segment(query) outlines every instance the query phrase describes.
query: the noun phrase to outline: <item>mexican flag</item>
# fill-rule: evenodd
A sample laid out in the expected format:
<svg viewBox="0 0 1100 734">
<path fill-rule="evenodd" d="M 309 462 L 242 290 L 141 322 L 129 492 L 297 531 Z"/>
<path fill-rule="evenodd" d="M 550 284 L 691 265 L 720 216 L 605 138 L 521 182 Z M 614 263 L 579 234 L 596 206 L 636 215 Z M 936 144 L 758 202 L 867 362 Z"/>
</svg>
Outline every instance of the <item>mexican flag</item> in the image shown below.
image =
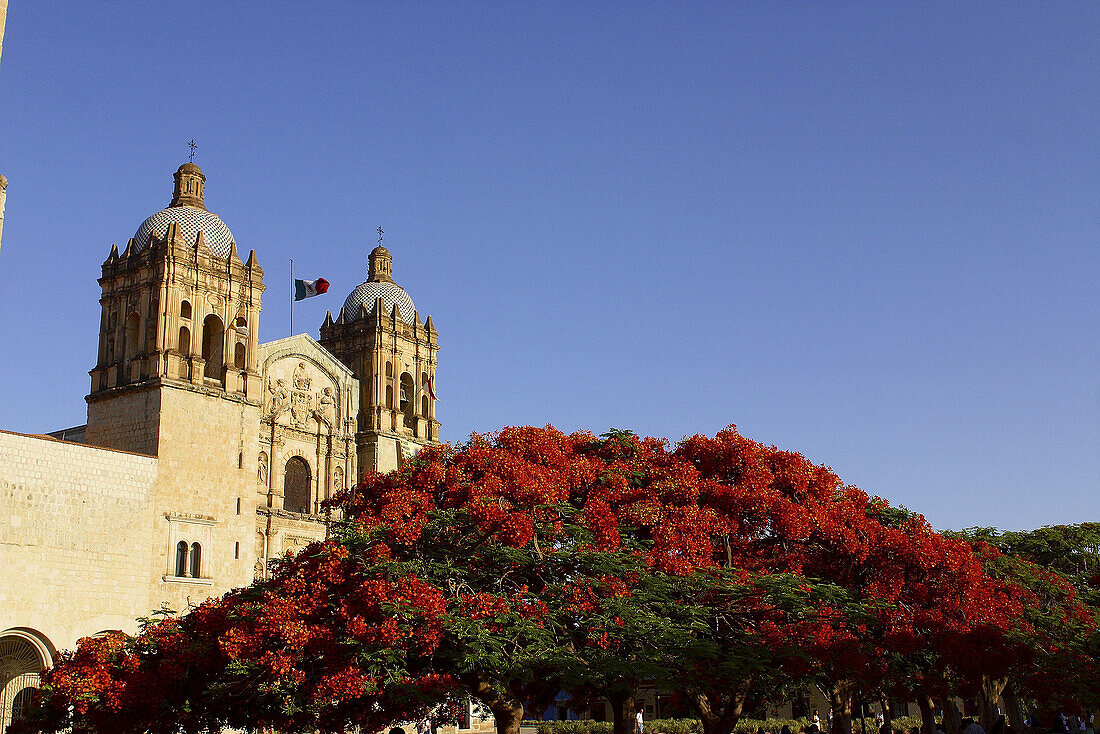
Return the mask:
<svg viewBox="0 0 1100 734">
<path fill-rule="evenodd" d="M 295 279 L 294 283 L 295 289 L 294 300 L 297 301 L 310 297 L 316 296 L 327 292 L 329 285 L 328 281 L 322 278 L 315 279 L 317 280 L 310 281 Z"/>
</svg>

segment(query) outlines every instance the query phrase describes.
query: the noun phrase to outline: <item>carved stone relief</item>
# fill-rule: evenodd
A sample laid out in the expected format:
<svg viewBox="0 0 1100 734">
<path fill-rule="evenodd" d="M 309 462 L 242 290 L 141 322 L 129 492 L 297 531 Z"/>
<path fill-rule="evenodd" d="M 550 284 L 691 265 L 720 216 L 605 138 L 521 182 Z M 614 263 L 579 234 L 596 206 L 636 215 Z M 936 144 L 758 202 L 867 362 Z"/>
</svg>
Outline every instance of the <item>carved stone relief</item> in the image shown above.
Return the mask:
<svg viewBox="0 0 1100 734">
<path fill-rule="evenodd" d="M 334 389 L 330 383 L 319 389 L 315 389 L 315 383 L 326 383 L 331 380 L 331 376 L 299 359 L 287 377 L 288 368 L 277 362 L 269 368 L 265 405 L 265 415 L 268 420 L 277 421 L 287 413 L 289 426 L 299 429 L 308 429 L 310 422 L 314 420 L 331 428 L 335 426 L 338 410 Z"/>
</svg>

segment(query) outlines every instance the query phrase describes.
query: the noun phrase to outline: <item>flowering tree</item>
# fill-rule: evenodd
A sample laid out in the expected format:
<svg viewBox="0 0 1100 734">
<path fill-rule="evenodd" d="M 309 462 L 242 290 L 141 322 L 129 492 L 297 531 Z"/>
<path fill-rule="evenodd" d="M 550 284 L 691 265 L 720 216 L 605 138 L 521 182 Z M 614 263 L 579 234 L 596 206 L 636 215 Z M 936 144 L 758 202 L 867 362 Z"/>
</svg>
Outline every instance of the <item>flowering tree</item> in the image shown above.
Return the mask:
<svg viewBox="0 0 1100 734">
<path fill-rule="evenodd" d="M 164 615 L 148 620 L 135 638 L 118 633 L 81 640 L 75 652 L 63 654 L 54 668 L 45 673 L 35 718 L 20 725 L 35 731 L 193 732 L 235 728 L 271 727 L 284 731 L 341 731 L 350 724 L 374 730 L 395 718 L 414 715 L 428 702 L 446 694 L 451 682 L 425 665 L 441 640 L 445 599 L 438 589 L 409 576 L 386 579 L 374 573 L 339 543 L 318 543 L 276 570 L 272 578 L 205 603 L 182 617 Z"/>
<path fill-rule="evenodd" d="M 602 437 L 521 426 L 452 447 L 428 448 L 394 474 L 372 476 L 332 500 L 338 516 L 331 538 L 283 561 L 271 579 L 211 601 L 183 616 L 152 620 L 138 636 L 85 640 L 46 675 L 32 731 L 199 732 L 224 727 L 336 732 L 350 726 L 373 729 L 418 716 L 438 701 L 470 694 L 492 710 L 500 734 L 517 734 L 524 711 L 541 711 L 564 689 L 580 700 L 602 695 L 613 703 L 616 734 L 627 734 L 637 687 L 644 682 L 680 691 L 696 706 L 707 734 L 729 734 L 749 697 L 771 697 L 793 682 L 818 681 L 831 691 L 838 728 L 847 730 L 854 689 L 903 691 L 926 701 L 1005 674 L 1020 658 L 1022 586 L 1009 573 L 991 574 L 966 539 L 943 538 L 920 517 L 872 498 L 801 456 L 744 439 L 732 427 L 711 438 L 696 435 L 671 451 L 665 442 L 615 430 Z"/>
</svg>

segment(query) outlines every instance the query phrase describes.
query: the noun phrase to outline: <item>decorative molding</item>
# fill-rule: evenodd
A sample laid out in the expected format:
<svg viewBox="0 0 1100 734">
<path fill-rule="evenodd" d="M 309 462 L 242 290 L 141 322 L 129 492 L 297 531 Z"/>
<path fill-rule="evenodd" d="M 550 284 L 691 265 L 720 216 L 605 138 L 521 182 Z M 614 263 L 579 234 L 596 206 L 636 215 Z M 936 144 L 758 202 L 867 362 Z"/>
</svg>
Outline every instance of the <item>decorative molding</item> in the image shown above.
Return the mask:
<svg viewBox="0 0 1100 734">
<path fill-rule="evenodd" d="M 212 516 L 186 513 L 165 512 L 164 517 L 170 522 L 177 522 L 201 525 L 212 526 L 218 525 L 220 521 Z"/>
</svg>

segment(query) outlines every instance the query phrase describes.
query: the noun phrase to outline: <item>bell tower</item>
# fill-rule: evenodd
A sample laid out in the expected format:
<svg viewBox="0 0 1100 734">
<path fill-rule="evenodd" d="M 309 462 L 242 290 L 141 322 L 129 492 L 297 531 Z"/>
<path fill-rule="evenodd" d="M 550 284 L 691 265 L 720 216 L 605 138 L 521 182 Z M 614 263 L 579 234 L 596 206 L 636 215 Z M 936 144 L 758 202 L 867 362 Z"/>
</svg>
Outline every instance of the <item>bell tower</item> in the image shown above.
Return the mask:
<svg viewBox="0 0 1100 734">
<path fill-rule="evenodd" d="M 242 402 L 259 402 L 261 385 L 255 357 L 263 275 L 254 252 L 242 263 L 229 227 L 204 206 L 205 176 L 197 165 L 185 162 L 174 174 L 174 194 L 168 207 L 147 218 L 121 253 L 115 245 L 101 268 L 101 317 L 97 363 L 90 372 L 89 419 L 86 438 L 91 444 L 155 455 L 159 446 L 158 410 L 153 409 L 162 388 L 170 387 Z"/>
<path fill-rule="evenodd" d="M 408 294 L 392 279 L 392 255 L 381 243 L 381 229 L 379 243 L 369 254 L 368 279 L 352 290 L 335 320 L 328 314 L 320 329 L 320 343 L 352 370 L 361 385 L 356 437 L 358 465 L 360 474 L 371 471 L 388 472 L 397 468 L 425 445 L 438 443 L 440 425 L 436 418 L 435 375 L 439 346 L 437 332 L 430 316 L 423 323 Z"/>
<path fill-rule="evenodd" d="M 258 325 L 264 274 L 253 251 L 242 262 L 233 235 L 222 220 L 204 206 L 206 176 L 190 161 L 176 170 L 171 204 L 143 221 L 121 254 L 114 245 L 102 268 L 99 348 L 96 366 L 92 369 L 85 443 L 157 457 L 156 479 L 146 502 L 154 546 L 149 549 L 150 609 L 165 604 L 181 610 L 194 600 L 248 583 L 253 575 L 252 561 L 240 554 L 240 543 L 248 543 L 256 533 L 256 485 L 262 382 L 258 373 Z"/>
</svg>

